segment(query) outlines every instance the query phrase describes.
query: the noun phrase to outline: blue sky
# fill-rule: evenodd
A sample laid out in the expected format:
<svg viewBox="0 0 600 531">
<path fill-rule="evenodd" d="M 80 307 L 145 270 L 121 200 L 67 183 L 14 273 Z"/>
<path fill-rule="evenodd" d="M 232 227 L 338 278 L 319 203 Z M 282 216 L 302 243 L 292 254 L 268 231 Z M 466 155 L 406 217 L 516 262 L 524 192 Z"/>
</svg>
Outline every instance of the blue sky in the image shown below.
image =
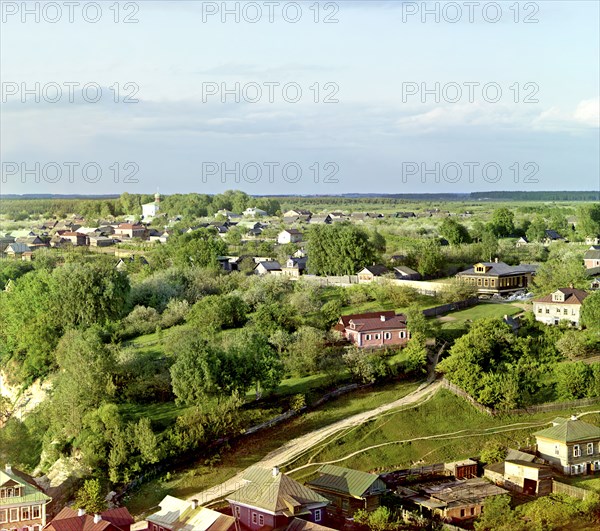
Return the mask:
<svg viewBox="0 0 600 531">
<path fill-rule="evenodd" d="M 499 2 L 501 15 L 484 0 L 474 9 L 472 23 L 465 2 L 320 2 L 320 23 L 314 23 L 314 2 L 299 2 L 301 19 L 297 24 L 284 20 L 298 13 L 289 2 L 280 1 L 270 22 L 266 2 L 226 2 L 227 8 L 241 10 L 238 24 L 231 15 L 221 21 L 223 2 L 175 1 L 120 2 L 119 18 L 132 14 L 138 23 L 114 23 L 113 1 L 101 2 L 98 23 L 87 22 L 77 6 L 69 23 L 67 7 L 58 2 L 63 18 L 54 24 L 43 18 L 56 16 L 49 6 L 37 23 L 31 14 L 22 22 L 21 2 L 2 2 L 1 73 L 3 91 L 0 154 L 3 164 L 2 193 L 119 193 L 123 192 L 214 193 L 236 187 L 255 194 L 462 192 L 485 190 L 598 189 L 600 185 L 599 72 L 599 2 L 549 1 L 519 3 L 519 23 L 515 22 L 514 2 Z M 251 89 L 257 85 L 264 91 L 256 103 L 203 94 L 209 87 L 235 86 L 248 87 L 247 98 L 257 95 Z M 98 103 L 87 102 L 77 86 L 71 103 L 64 82 L 95 83 L 103 89 Z M 102 177 L 85 179 L 77 166 L 70 184 L 65 162 L 93 163 L 102 170 Z M 453 102 L 403 93 L 424 83 L 430 90 L 438 82 Z M 49 82 L 62 86 L 63 94 L 57 103 L 46 102 L 42 90 Z M 280 88 L 289 82 L 303 91 L 297 104 L 285 100 Z M 113 102 L 118 82 L 120 100 L 132 92 L 123 88 L 127 82 L 137 85 L 137 103 Z M 140 167 L 132 182 L 123 182 L 128 161 Z M 40 104 L 29 94 L 22 103 L 22 86 L 35 90 L 40 83 Z M 232 173 L 202 171 L 208 163 L 224 164 Z M 51 166 L 44 175 L 41 168 L 51 162 L 64 169 L 59 180 Z M 439 23 L 430 15 L 421 20 L 424 9 L 440 9 Z M 329 183 L 322 179 L 334 167 L 339 169 Z M 287 163 L 294 169 L 285 178 L 280 169 Z M 255 24 L 244 20 L 243 8 L 248 18 L 263 14 Z M 274 87 L 274 102 L 267 99 L 268 83 Z M 473 82 L 473 101 L 468 101 L 468 83 Z M 266 162 L 275 168 L 270 182 Z M 322 23 L 327 14 L 339 22 Z M 115 183 L 115 162 L 122 168 Z M 524 24 L 527 14 L 539 22 Z M 260 180 L 251 168 L 262 167 Z M 493 170 L 483 175 L 481 169 L 487 164 Z M 460 99 L 454 89 L 457 85 L 464 91 Z M 471 180 L 465 162 L 474 168 Z M 22 163 L 34 173 L 24 175 Z M 496 103 L 496 86 L 503 92 Z M 338 102 L 324 103 L 327 95 Z"/>
</svg>

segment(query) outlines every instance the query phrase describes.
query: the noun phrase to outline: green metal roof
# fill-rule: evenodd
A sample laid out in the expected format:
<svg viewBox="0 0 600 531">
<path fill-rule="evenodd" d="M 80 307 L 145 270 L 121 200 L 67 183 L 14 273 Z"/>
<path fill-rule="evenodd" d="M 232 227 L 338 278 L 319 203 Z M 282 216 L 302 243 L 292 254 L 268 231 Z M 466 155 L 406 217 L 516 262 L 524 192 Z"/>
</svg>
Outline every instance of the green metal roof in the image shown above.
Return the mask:
<svg viewBox="0 0 600 531">
<path fill-rule="evenodd" d="M 302 507 L 313 504 L 328 504 L 329 500 L 280 472 L 275 475 L 269 470 L 253 467 L 244 475 L 244 479 L 249 480 L 248 484 L 242 487 L 227 497 L 228 501 L 235 502 L 265 510 L 273 513 L 282 512 L 297 514 Z"/>
<path fill-rule="evenodd" d="M 565 443 L 596 439 L 600 439 L 600 428 L 591 424 L 579 420 L 563 419 L 559 417 L 552 422 L 557 424 L 533 434 L 537 437 L 541 437 Z"/>
<path fill-rule="evenodd" d="M 0 498 L 0 506 L 10 506 L 18 504 L 36 502 L 47 503 L 52 499 L 43 493 L 40 489 L 25 478 L 26 475 L 13 470 L 9 471 L 5 470 L 0 470 L 0 487 L 5 484 L 13 485 L 16 483 L 23 487 L 24 492 L 22 496 L 6 498 Z"/>
<path fill-rule="evenodd" d="M 386 490 L 386 484 L 380 479 L 378 475 L 332 465 L 325 465 L 319 469 L 319 477 L 307 484 L 324 488 L 334 491 L 350 495 L 357 498 L 363 497 L 369 491 L 370 493 L 383 492 Z"/>
</svg>

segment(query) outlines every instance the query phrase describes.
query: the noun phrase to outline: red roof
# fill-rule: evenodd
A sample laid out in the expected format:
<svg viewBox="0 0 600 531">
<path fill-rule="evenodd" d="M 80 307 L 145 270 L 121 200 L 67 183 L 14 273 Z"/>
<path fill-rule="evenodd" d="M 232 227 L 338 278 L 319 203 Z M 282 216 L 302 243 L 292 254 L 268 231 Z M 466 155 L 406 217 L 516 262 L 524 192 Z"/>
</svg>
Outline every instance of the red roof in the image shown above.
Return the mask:
<svg viewBox="0 0 600 531">
<path fill-rule="evenodd" d="M 143 225 L 127 223 L 122 223 L 118 225 L 119 230 L 120 229 L 145 229 L 145 227 Z"/>
<path fill-rule="evenodd" d="M 406 329 L 406 316 L 403 314 L 396 315 L 394 311 L 389 311 L 372 312 L 366 313 L 341 316 L 339 321 L 335 328 L 337 330 L 342 331 L 345 329 L 350 329 L 360 331 L 385 330 L 394 329 Z"/>
<path fill-rule="evenodd" d="M 552 298 L 553 294 L 546 295 L 535 299 L 532 302 L 552 303 L 559 304 L 572 304 L 581 305 L 583 301 L 588 295 L 586 291 L 574 288 L 560 288 L 558 291 L 562 292 L 565 296 L 565 302 L 558 301 L 554 301 Z"/>
<path fill-rule="evenodd" d="M 94 515 L 86 514 L 82 516 L 78 516 L 78 512 L 68 507 L 64 507 L 57 515 L 44 529 L 59 531 L 120 531 L 127 528 L 134 523 L 134 519 L 126 508 L 118 508 L 105 511 L 100 514 L 101 519 L 98 523 L 94 523 Z"/>
</svg>

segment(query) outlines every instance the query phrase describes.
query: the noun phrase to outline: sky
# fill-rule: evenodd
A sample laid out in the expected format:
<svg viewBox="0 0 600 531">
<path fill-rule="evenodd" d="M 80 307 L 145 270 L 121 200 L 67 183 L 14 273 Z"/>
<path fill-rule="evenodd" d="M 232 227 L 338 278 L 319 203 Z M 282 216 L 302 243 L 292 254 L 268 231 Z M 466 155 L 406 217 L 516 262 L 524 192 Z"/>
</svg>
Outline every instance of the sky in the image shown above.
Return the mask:
<svg viewBox="0 0 600 531">
<path fill-rule="evenodd" d="M 238 188 L 252 194 L 303 194 L 467 192 L 493 190 L 600 190 L 600 14 L 598 1 L 403 2 L 399 1 L 274 2 L 126 1 L 25 2 L 0 0 L 2 20 L 0 28 L 0 149 L 2 194 L 52 193 L 59 194 L 186 193 L 215 193 Z"/>
</svg>

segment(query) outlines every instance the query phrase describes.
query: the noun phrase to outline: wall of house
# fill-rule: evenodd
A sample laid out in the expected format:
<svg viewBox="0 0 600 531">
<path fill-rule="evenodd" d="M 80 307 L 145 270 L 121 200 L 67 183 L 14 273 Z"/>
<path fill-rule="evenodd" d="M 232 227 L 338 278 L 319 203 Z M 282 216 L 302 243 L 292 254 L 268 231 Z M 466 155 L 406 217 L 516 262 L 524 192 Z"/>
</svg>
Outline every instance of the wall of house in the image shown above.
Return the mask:
<svg viewBox="0 0 600 531">
<path fill-rule="evenodd" d="M 46 508 L 45 504 L 33 504 L 29 503 L 17 504 L 12 504 L 4 503 L 0 505 L 0 528 L 7 530 L 28 528 L 34 531 L 40 531 L 46 524 Z M 39 517 L 33 519 L 34 511 L 34 506 L 39 512 Z M 18 519 L 14 519 L 16 508 Z M 26 510 L 29 516 L 27 518 Z"/>
<path fill-rule="evenodd" d="M 410 332 L 405 329 L 400 330 L 383 330 L 366 333 L 350 331 L 348 334 L 348 339 L 357 345 L 364 348 L 372 348 L 385 346 L 402 345 L 406 344 L 410 338 Z M 384 335 L 387 333 L 391 334 L 389 338 Z M 404 337 L 399 336 L 404 335 Z"/>
<path fill-rule="evenodd" d="M 548 440 L 537 438 L 537 450 L 541 457 L 563 471 L 563 473 L 570 475 L 575 473 L 571 471 L 571 465 L 584 465 L 582 470 L 578 473 L 587 473 L 587 465 L 591 462 L 593 470 L 600 462 L 600 440 L 582 442 L 582 443 L 570 443 L 566 444 Z M 574 452 L 575 444 L 579 444 L 581 456 L 575 457 Z M 593 444 L 593 452 L 588 455 L 588 442 Z"/>
<path fill-rule="evenodd" d="M 572 304 L 550 303 L 541 303 L 533 302 L 533 309 L 536 320 L 551 325 L 555 323 L 555 319 L 563 320 L 567 320 L 578 325 L 580 316 L 580 305 Z M 567 313 L 565 315 L 565 309 Z"/>
</svg>

